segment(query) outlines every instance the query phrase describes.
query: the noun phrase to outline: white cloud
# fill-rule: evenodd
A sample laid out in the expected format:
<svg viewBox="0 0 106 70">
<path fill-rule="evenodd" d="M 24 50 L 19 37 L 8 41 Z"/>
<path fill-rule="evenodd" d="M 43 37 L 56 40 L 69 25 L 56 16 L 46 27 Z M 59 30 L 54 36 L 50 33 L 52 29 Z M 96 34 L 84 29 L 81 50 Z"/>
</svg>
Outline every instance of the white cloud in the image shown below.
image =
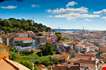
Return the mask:
<svg viewBox="0 0 106 70">
<path fill-rule="evenodd" d="M 55 14 L 61 14 L 66 12 L 65 8 L 59 8 L 55 9 L 52 10 L 52 9 L 47 10 L 48 13 Z"/>
<path fill-rule="evenodd" d="M 77 18 L 82 19 L 93 19 L 101 17 L 99 15 L 87 14 L 74 13 L 69 13 L 71 14 L 61 14 L 53 16 L 52 17 L 56 18 L 60 18 L 73 19 L 79 19 Z"/>
<path fill-rule="evenodd" d="M 56 18 L 60 18 L 73 19 L 78 19 L 76 18 L 84 19 L 88 19 L 99 18 L 100 16 L 101 15 L 93 14 L 89 14 L 88 8 L 84 7 L 79 7 L 81 8 L 59 8 L 51 10 L 48 10 L 48 12 L 54 14 L 54 16 L 52 17 Z"/>
<path fill-rule="evenodd" d="M 81 17 L 84 18 L 91 18 L 89 19 L 94 18 L 99 18 L 100 16 L 100 15 L 88 14 L 81 14 Z"/>
<path fill-rule="evenodd" d="M 67 7 L 74 6 L 78 4 L 77 2 L 73 1 L 69 2 L 68 2 L 66 6 Z"/>
<path fill-rule="evenodd" d="M 18 6 L 9 5 L 7 6 L 1 6 L 2 9 L 10 9 L 10 10 L 18 8 L 16 7 Z"/>
<path fill-rule="evenodd" d="M 88 22 L 92 21 L 93 20 L 86 18 L 87 19 L 83 19 Z"/>
<path fill-rule="evenodd" d="M 81 15 L 76 13 L 70 13 L 72 14 L 67 14 L 55 15 L 54 18 L 63 18 L 70 19 L 70 18 L 74 19 L 79 17 Z"/>
<path fill-rule="evenodd" d="M 100 19 L 106 20 L 106 16 L 104 16 Z"/>
<path fill-rule="evenodd" d="M 95 10 L 94 14 L 98 14 L 103 15 L 101 14 L 106 14 L 106 9 L 102 9 L 104 10 L 96 11 Z"/>
<path fill-rule="evenodd" d="M 54 10 L 50 9 L 49 8 L 48 12 L 54 14 L 59 14 L 70 13 L 74 12 L 79 13 L 88 13 L 88 8 L 82 7 L 78 8 L 62 8 L 52 9 Z"/>
<path fill-rule="evenodd" d="M 101 11 L 97 11 L 90 13 L 89 14 L 89 9 L 85 7 L 79 7 L 75 8 L 71 7 L 65 7 L 67 8 L 62 8 L 50 9 L 46 11 L 51 14 L 51 17 L 58 18 L 71 19 L 75 19 L 88 20 L 99 19 L 103 18 L 101 19 L 106 19 L 106 16 L 103 14 L 106 14 L 106 9 L 100 10 Z M 74 2 L 73 0 L 73 6 L 75 5 L 78 3 L 74 4 Z M 71 3 L 70 1 L 69 3 Z M 68 4 L 67 3 L 67 5 L 68 5 Z"/>
</svg>

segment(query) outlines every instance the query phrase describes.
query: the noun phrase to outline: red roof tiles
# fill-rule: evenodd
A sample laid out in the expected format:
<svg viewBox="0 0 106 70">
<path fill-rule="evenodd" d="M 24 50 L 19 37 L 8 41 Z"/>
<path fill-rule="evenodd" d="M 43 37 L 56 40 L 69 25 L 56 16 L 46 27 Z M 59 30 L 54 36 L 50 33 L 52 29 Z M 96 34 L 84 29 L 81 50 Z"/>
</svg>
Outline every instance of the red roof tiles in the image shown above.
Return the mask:
<svg viewBox="0 0 106 70">
<path fill-rule="evenodd" d="M 13 40 L 32 40 L 32 38 L 16 38 Z"/>
</svg>

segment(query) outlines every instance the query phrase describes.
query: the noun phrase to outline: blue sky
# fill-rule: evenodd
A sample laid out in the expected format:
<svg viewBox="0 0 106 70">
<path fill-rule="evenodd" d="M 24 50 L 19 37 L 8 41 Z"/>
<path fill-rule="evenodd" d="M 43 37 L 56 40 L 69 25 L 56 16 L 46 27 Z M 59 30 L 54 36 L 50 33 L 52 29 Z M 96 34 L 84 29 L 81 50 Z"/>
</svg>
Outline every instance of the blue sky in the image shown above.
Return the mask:
<svg viewBox="0 0 106 70">
<path fill-rule="evenodd" d="M 5 0 L 1 2 L 0 3 L 0 18 L 18 18 L 33 19 L 38 22 L 53 28 L 57 28 L 74 29 L 82 29 L 84 27 L 85 29 L 94 30 L 106 30 L 106 0 Z"/>
</svg>

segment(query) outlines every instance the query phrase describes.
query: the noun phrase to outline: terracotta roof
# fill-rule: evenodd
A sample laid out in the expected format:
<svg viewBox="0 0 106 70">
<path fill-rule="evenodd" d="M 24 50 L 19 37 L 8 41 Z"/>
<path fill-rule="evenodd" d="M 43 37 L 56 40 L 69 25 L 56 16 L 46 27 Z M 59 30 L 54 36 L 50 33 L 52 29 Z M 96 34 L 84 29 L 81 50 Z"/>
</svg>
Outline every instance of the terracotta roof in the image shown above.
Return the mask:
<svg viewBox="0 0 106 70">
<path fill-rule="evenodd" d="M 87 63 L 95 61 L 96 58 L 95 55 L 91 54 L 77 54 L 75 58 L 76 59 L 78 60 L 76 61 L 83 62 L 89 62 Z"/>
<path fill-rule="evenodd" d="M 101 52 L 106 53 L 106 47 L 100 47 L 99 50 Z"/>
<path fill-rule="evenodd" d="M 18 38 L 19 37 L 13 39 L 16 40 L 32 40 L 32 38 L 20 38 L 22 37 Z"/>
<path fill-rule="evenodd" d="M 54 66 L 53 65 L 53 70 L 80 70 L 80 69 L 79 65 L 66 65 L 62 64 L 58 64 Z"/>
<path fill-rule="evenodd" d="M 102 70 L 106 70 L 106 64 L 103 64 L 102 66 Z"/>
<path fill-rule="evenodd" d="M 67 70 L 67 67 L 63 65 L 56 65 L 54 68 L 53 66 L 53 70 Z"/>
<path fill-rule="evenodd" d="M 62 54 L 57 54 L 52 57 L 60 60 L 67 60 L 69 56 L 69 54 L 65 53 L 60 53 Z"/>
</svg>

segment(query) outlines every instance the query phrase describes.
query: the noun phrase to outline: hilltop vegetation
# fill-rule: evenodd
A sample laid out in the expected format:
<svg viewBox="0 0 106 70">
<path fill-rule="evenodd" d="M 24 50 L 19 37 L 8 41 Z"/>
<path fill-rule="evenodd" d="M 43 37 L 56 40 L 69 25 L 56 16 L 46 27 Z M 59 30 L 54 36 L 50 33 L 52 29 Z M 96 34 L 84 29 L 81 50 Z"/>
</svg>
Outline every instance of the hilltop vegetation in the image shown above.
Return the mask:
<svg viewBox="0 0 106 70">
<path fill-rule="evenodd" d="M 0 30 L 7 32 L 11 32 L 22 31 L 32 31 L 36 32 L 41 31 L 39 32 L 45 31 L 46 31 L 46 32 L 51 30 L 52 29 L 48 27 L 39 23 L 33 22 L 35 21 L 22 19 L 8 18 L 10 19 L 0 19 Z"/>
</svg>

